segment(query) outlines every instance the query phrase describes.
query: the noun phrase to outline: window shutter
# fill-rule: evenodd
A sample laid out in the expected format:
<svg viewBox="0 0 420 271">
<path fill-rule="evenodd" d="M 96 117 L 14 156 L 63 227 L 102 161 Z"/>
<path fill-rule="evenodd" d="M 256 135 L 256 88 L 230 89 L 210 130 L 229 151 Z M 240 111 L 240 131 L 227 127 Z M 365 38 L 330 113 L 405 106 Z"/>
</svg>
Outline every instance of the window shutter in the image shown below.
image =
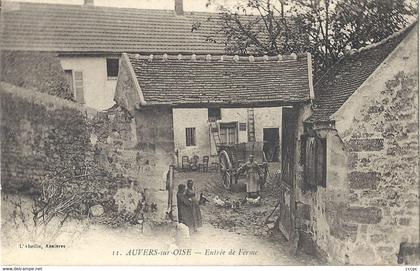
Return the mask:
<svg viewBox="0 0 420 271">
<path fill-rule="evenodd" d="M 304 164 L 305 184 L 306 189 L 312 189 L 318 186 L 326 187 L 326 139 L 319 138 L 315 137 L 306 137 L 305 142 L 303 149 L 304 157 Z"/>
<path fill-rule="evenodd" d="M 316 165 L 317 167 L 316 160 L 316 139 L 313 137 L 308 137 L 306 141 L 305 152 L 305 180 L 309 187 L 313 187 L 316 186 Z"/>
<path fill-rule="evenodd" d="M 70 93 L 74 93 L 74 88 L 73 75 L 73 71 L 71 70 L 64 70 L 65 75 L 70 87 Z"/>
<path fill-rule="evenodd" d="M 326 140 L 324 139 L 317 139 L 316 144 L 316 173 L 316 180 L 317 184 L 323 187 L 326 187 Z"/>
<path fill-rule="evenodd" d="M 196 146 L 196 141 L 195 128 L 186 128 L 186 146 Z"/>
<path fill-rule="evenodd" d="M 195 128 L 192 128 L 191 131 L 191 144 L 192 146 L 196 146 L 196 142 L 194 141 L 196 141 L 195 132 Z"/>
<path fill-rule="evenodd" d="M 85 103 L 84 96 L 84 90 L 83 73 L 80 71 L 75 71 L 74 74 L 75 93 L 75 98 L 77 102 L 83 104 Z"/>
</svg>

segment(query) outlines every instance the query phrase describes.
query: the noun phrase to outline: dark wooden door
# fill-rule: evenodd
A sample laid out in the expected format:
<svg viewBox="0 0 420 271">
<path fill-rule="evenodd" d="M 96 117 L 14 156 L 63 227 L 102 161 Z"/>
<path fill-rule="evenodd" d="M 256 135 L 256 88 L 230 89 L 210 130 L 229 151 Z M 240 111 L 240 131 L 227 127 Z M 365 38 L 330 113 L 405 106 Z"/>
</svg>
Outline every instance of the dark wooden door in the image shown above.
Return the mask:
<svg viewBox="0 0 420 271">
<path fill-rule="evenodd" d="M 294 220 L 295 198 L 294 194 L 295 170 L 295 163 L 297 127 L 298 114 L 296 108 L 283 108 L 282 119 L 282 136 L 281 140 L 282 148 L 282 175 L 280 195 L 280 202 L 279 206 L 280 210 L 280 216 L 278 225 L 279 229 L 288 240 L 293 236 L 295 225 Z"/>
<path fill-rule="evenodd" d="M 295 174 L 294 173 L 296 146 L 296 140 L 297 132 L 296 134 L 297 122 L 297 110 L 294 108 L 283 108 L 282 115 L 282 177 L 282 181 L 291 186 L 293 183 Z"/>
</svg>

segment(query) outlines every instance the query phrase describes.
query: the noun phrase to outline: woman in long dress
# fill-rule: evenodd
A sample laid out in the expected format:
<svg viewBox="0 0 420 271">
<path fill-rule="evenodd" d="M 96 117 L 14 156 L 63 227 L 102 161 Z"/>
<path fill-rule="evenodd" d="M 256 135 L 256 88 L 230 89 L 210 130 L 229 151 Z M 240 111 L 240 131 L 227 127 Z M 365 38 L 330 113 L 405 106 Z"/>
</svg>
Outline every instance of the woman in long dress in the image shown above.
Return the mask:
<svg viewBox="0 0 420 271">
<path fill-rule="evenodd" d="M 202 219 L 201 212 L 198 201 L 196 197 L 196 194 L 193 187 L 193 181 L 188 179 L 187 184 L 186 197 L 190 200 L 192 209 L 192 216 L 194 223 L 193 231 L 197 231 L 197 228 L 202 227 Z"/>
<path fill-rule="evenodd" d="M 243 172 L 246 172 L 247 180 L 247 197 L 252 198 L 256 198 L 259 196 L 260 192 L 260 186 L 259 179 L 262 174 L 262 172 L 259 166 L 254 160 L 254 156 L 250 154 L 249 159 L 250 160 L 238 169 L 237 174 L 238 175 Z"/>
<path fill-rule="evenodd" d="M 178 222 L 186 225 L 190 228 L 194 228 L 194 221 L 192 213 L 192 204 L 190 200 L 186 197 L 185 190 L 186 188 L 184 184 L 180 184 L 178 185 L 177 198 L 178 218 Z"/>
</svg>

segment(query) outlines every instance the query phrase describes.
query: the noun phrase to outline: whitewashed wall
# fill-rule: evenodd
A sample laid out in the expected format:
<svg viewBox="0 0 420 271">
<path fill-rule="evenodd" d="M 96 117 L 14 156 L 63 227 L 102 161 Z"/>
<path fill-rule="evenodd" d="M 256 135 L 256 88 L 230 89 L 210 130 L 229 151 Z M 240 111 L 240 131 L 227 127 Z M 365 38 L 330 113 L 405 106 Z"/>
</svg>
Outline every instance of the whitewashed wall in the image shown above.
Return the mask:
<svg viewBox="0 0 420 271">
<path fill-rule="evenodd" d="M 179 159 L 185 155 L 190 157 L 197 154 L 200 158 L 205 155 L 216 155 L 216 149 L 212 137 L 209 132 L 208 112 L 207 108 L 174 108 L 173 112 L 174 134 L 175 148 L 179 153 Z M 278 128 L 280 138 L 281 140 L 281 127 L 282 111 L 280 107 L 274 108 L 255 108 L 255 125 L 256 141 L 263 141 L 263 128 Z M 221 108 L 221 122 L 239 122 L 248 124 L 246 108 Z M 191 127 L 196 127 L 196 146 L 186 146 L 186 138 L 185 129 Z M 238 143 L 248 142 L 248 126 L 246 131 L 238 131 Z"/>
<path fill-rule="evenodd" d="M 81 71 L 83 74 L 84 92 L 85 106 L 99 110 L 107 109 L 113 106 L 114 102 L 113 100 L 117 81 L 116 79 L 108 79 L 107 76 L 106 57 L 88 57 L 84 56 L 82 57 L 60 57 L 60 61 L 63 68 L 65 70 Z"/>
<path fill-rule="evenodd" d="M 175 146 L 175 150 L 178 150 L 179 154 L 179 161 L 181 164 L 181 157 L 185 155 L 190 156 L 197 155 L 201 157 L 205 155 L 209 155 L 210 149 L 210 140 L 208 118 L 208 112 L 207 108 L 174 108 L 173 111 L 174 136 Z M 186 128 L 191 128 L 195 126 L 196 132 L 196 146 L 186 146 Z"/>
<path fill-rule="evenodd" d="M 279 138 L 281 139 L 282 114 L 282 108 L 280 107 L 273 107 L 271 108 L 256 108 L 254 109 L 255 127 L 255 131 L 256 141 L 263 141 L 263 128 L 278 128 L 279 130 Z"/>
<path fill-rule="evenodd" d="M 221 111 L 222 122 L 234 122 L 247 123 L 247 109 L 245 108 L 222 108 Z M 248 142 L 248 137 L 247 133 L 248 129 L 245 131 L 238 131 L 238 143 Z"/>
</svg>

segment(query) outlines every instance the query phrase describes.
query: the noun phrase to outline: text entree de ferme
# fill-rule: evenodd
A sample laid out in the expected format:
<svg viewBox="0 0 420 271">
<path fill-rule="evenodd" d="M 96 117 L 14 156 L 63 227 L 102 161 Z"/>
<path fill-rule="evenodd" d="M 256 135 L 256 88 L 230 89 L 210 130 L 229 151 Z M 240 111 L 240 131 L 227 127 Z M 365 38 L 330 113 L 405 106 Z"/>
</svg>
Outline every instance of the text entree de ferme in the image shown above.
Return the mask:
<svg viewBox="0 0 420 271">
<path fill-rule="evenodd" d="M 259 254 L 257 250 L 237 249 L 211 249 L 197 250 L 177 248 L 177 249 L 168 250 L 152 249 L 136 249 L 120 250 L 116 250 L 112 251 L 112 256 L 193 256 L 191 255 L 200 256 L 255 256 Z"/>
</svg>

